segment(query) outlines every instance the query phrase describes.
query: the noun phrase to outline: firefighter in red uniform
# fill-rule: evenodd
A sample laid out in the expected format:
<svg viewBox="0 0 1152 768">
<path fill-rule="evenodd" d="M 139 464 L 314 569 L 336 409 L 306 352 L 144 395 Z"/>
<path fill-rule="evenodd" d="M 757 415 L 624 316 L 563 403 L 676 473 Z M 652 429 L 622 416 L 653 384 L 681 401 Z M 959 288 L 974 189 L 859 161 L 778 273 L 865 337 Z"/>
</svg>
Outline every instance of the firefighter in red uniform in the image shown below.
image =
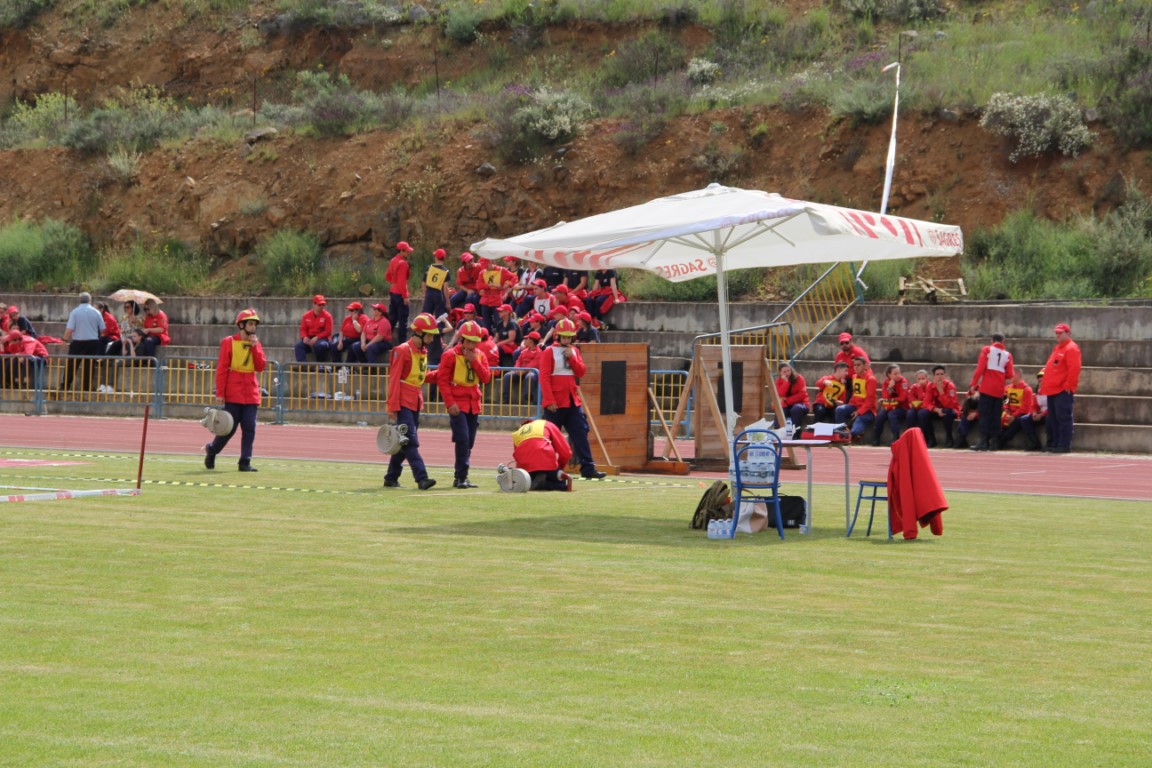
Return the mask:
<svg viewBox="0 0 1152 768">
<path fill-rule="evenodd" d="M 480 270 L 473 254 L 465 252 L 461 254 L 462 266 L 457 270 L 456 279 L 456 289 L 450 297 L 450 304 L 453 309 L 459 309 L 468 303 L 476 304 L 479 302 L 478 283 L 480 276 Z"/>
<path fill-rule="evenodd" d="M 412 335 L 405 343 L 397 345 L 392 351 L 389 373 L 387 412 L 397 426 L 404 425 L 407 429 L 407 444 L 391 457 L 384 479 L 384 488 L 399 488 L 399 478 L 405 461 L 407 461 L 420 490 L 429 490 L 437 481 L 429 477 L 423 460 L 419 452 L 419 415 L 424 403 L 422 385 L 433 377 L 428 368 L 426 346 L 429 338 L 440 333 L 436 320 L 423 312 L 414 318 L 410 327 Z"/>
<path fill-rule="evenodd" d="M 331 346 L 331 338 L 334 328 L 333 316 L 326 310 L 326 299 L 322 294 L 316 294 L 313 298 L 313 308 L 302 315 L 299 331 L 299 338 L 294 347 L 295 360 L 300 363 L 305 363 L 308 351 L 313 352 L 316 362 L 321 363 L 329 362 Z"/>
<path fill-rule="evenodd" d="M 982 348 L 970 385 L 969 396 L 979 393 L 978 402 L 978 415 L 981 440 L 970 448 L 979 451 L 995 450 L 1000 432 L 1006 383 L 1014 377 L 1013 359 L 1011 353 L 1004 348 L 1004 335 L 994 333 L 991 338 L 992 343 Z"/>
<path fill-rule="evenodd" d="M 1005 403 L 998 448 L 1006 447 L 1018 432 L 1023 431 L 1027 441 L 1026 450 L 1033 451 L 1041 448 L 1035 427 L 1034 414 L 1037 408 L 1036 396 L 1033 389 L 1025 382 L 1022 373 L 1017 369 L 1010 384 L 1005 391 Z"/>
<path fill-rule="evenodd" d="M 572 456 L 572 450 L 564 436 L 556 425 L 544 419 L 526 421 L 513 435 L 513 457 L 517 467 L 528 472 L 532 480 L 531 490 L 550 491 L 572 491 L 572 478 L 564 470 Z"/>
<path fill-rule="evenodd" d="M 492 376 L 486 356 L 477 350 L 481 337 L 481 327 L 474 321 L 467 321 L 458 328 L 458 343 L 444 352 L 436 372 L 436 381 L 448 413 L 452 437 L 455 449 L 454 488 L 466 489 L 478 487 L 469 481 L 470 454 L 475 442 L 482 405 L 482 385 L 489 382 Z"/>
<path fill-rule="evenodd" d="M 1045 448 L 1046 452 L 1065 453 L 1070 452 L 1074 428 L 1073 406 L 1082 366 L 1081 348 L 1072 340 L 1070 326 L 1062 323 L 1054 327 L 1057 343 L 1044 366 L 1044 377 L 1040 386 L 1040 394 L 1047 396 L 1049 441 Z"/>
<path fill-rule="evenodd" d="M 573 321 L 566 318 L 558 321 L 554 329 L 557 339 L 556 343 L 543 352 L 540 365 L 540 375 L 542 399 L 546 419 L 566 431 L 576 459 L 580 465 L 581 476 L 588 479 L 602 479 L 606 474 L 596 469 L 588 439 L 589 426 L 578 391 L 578 378 L 586 374 L 586 368 L 578 349 L 572 344 L 577 330 Z"/>
<path fill-rule="evenodd" d="M 399 241 L 396 246 L 397 253 L 390 261 L 384 277 L 390 284 L 389 305 L 388 318 L 397 336 L 395 340 L 397 344 L 402 343 L 407 337 L 409 310 L 409 292 L 408 283 L 411 272 L 411 266 L 408 260 L 408 254 L 414 250 L 407 241 Z"/>
<path fill-rule="evenodd" d="M 955 444 L 953 436 L 953 426 L 960 409 L 960 405 L 955 384 L 946 377 L 946 367 L 939 365 L 933 368 L 933 378 L 926 388 L 926 396 L 921 408 L 918 412 L 918 419 L 928 447 L 933 448 L 937 446 L 934 425 L 934 420 L 938 419 L 943 422 L 946 436 L 946 448 L 953 448 Z"/>
<path fill-rule="evenodd" d="M 506 297 L 510 295 L 512 287 L 516 284 L 516 274 L 508 269 L 496 263 L 481 259 L 481 270 L 478 285 L 480 296 L 481 324 L 490 330 L 494 329 L 497 322 L 498 307 L 506 302 Z"/>
<path fill-rule="evenodd" d="M 790 419 L 797 430 L 797 434 L 806 423 L 810 404 L 809 396 L 805 380 L 801 375 L 797 374 L 790 364 L 785 362 L 780 364 L 778 370 L 779 375 L 775 382 L 775 386 L 786 418 Z"/>
<path fill-rule="evenodd" d="M 876 419 L 877 403 L 877 382 L 866 357 L 861 356 L 854 359 L 854 375 L 852 379 L 852 396 L 848 403 L 836 408 L 836 421 L 845 424 L 850 418 L 852 421 L 851 433 L 854 443 L 862 440 L 864 434 Z"/>
<path fill-rule="evenodd" d="M 258 375 L 265 370 L 267 361 L 263 348 L 257 336 L 260 319 L 254 309 L 249 308 L 239 312 L 235 321 L 240 331 L 223 339 L 220 345 L 216 370 L 215 399 L 233 418 L 233 428 L 227 435 L 218 435 L 205 448 L 204 466 L 210 470 L 215 468 L 215 458 L 225 447 L 238 428 L 241 432 L 241 448 L 238 469 L 243 472 L 258 471 L 251 465 L 258 411 L 262 396 Z"/>
<path fill-rule="evenodd" d="M 36 338 L 25 334 L 17 328 L 12 328 L 1 340 L 0 352 L 6 356 L 28 356 L 20 358 L 13 357 L 3 361 L 3 375 L 1 385 L 16 388 L 30 388 L 36 385 L 36 373 L 41 370 L 49 355 L 44 345 Z"/>
<path fill-rule="evenodd" d="M 903 426 L 906 422 L 910 401 L 911 386 L 906 378 L 902 376 L 899 365 L 889 365 L 886 370 L 886 377 L 881 387 L 880 400 L 873 437 L 873 445 L 879 447 L 886 423 L 891 429 L 893 443 L 899 438 Z"/>
<path fill-rule="evenodd" d="M 834 422 L 836 408 L 845 403 L 847 391 L 848 364 L 841 362 L 834 365 L 833 373 L 822 377 L 816 381 L 817 396 L 813 409 L 814 418 L 815 422 Z"/>
<path fill-rule="evenodd" d="M 927 370 L 921 369 L 915 373 L 914 380 L 909 389 L 909 400 L 906 418 L 905 430 L 914 428 L 919 429 L 919 411 L 922 407 L 926 397 L 929 384 L 929 376 Z"/>
</svg>

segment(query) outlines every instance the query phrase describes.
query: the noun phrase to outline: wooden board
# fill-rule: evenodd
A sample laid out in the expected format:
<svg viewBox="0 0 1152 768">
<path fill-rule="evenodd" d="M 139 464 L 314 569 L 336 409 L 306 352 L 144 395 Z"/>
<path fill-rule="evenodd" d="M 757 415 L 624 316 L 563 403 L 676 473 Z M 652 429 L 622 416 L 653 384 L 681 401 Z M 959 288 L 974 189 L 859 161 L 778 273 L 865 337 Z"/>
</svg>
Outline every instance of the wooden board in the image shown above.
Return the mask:
<svg viewBox="0 0 1152 768">
<path fill-rule="evenodd" d="M 606 468 L 613 465 L 627 471 L 641 471 L 648 462 L 650 455 L 648 394 L 649 378 L 649 345 L 645 343 L 582 344 L 580 351 L 588 371 L 580 382 L 585 398 L 585 411 L 598 430 L 605 447 L 602 451 L 594 431 L 590 431 L 589 440 L 596 463 Z"/>
<path fill-rule="evenodd" d="M 708 403 L 709 395 L 698 388 L 695 401 L 693 431 L 695 438 L 695 454 L 694 463 L 720 461 L 726 466 L 728 461 L 728 451 L 724 431 L 723 416 L 725 412 L 722 376 L 721 346 L 717 345 L 697 345 L 697 372 L 704 377 L 718 405 L 721 418 L 719 425 Z M 765 399 L 765 370 L 762 345 L 732 345 L 730 349 L 733 368 L 733 385 L 738 414 L 736 432 L 762 418 L 768 406 Z"/>
</svg>

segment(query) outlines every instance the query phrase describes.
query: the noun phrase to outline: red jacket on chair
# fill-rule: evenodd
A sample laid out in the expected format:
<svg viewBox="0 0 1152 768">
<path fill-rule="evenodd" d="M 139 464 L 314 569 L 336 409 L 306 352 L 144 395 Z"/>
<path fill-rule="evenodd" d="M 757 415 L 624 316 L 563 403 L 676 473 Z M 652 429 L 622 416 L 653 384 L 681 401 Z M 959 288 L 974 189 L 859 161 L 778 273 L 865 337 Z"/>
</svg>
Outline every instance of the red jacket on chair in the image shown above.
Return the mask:
<svg viewBox="0 0 1152 768">
<path fill-rule="evenodd" d="M 942 512 L 949 507 L 931 461 L 922 432 L 917 429 L 909 429 L 891 445 L 892 455 L 888 476 L 888 499 L 890 523 L 893 533 L 903 533 L 904 539 L 916 539 L 918 534 L 917 526 L 930 528 L 933 535 L 941 535 L 943 531 Z"/>
</svg>

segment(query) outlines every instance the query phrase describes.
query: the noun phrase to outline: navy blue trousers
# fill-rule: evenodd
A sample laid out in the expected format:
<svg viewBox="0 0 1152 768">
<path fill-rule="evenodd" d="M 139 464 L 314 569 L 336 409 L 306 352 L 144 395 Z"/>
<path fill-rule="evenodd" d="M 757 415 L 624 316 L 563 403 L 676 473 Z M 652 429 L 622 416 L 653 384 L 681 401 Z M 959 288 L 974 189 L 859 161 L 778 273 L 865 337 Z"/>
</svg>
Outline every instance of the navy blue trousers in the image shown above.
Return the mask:
<svg viewBox="0 0 1152 768">
<path fill-rule="evenodd" d="M 426 467 L 419 451 L 419 438 L 418 434 L 419 412 L 402 407 L 398 413 L 396 425 L 407 425 L 408 444 L 400 451 L 391 457 L 385 476 L 385 480 L 395 481 L 399 479 L 403 466 L 403 462 L 407 461 L 415 480 L 419 481 L 428 477 Z"/>
<path fill-rule="evenodd" d="M 226 435 L 216 436 L 210 445 L 209 452 L 214 456 L 222 452 L 238 428 L 241 432 L 241 448 L 239 460 L 241 464 L 248 464 L 252 458 L 259 405 L 255 404 L 244 404 L 225 402 L 224 409 L 233 417 L 233 429 Z"/>
</svg>

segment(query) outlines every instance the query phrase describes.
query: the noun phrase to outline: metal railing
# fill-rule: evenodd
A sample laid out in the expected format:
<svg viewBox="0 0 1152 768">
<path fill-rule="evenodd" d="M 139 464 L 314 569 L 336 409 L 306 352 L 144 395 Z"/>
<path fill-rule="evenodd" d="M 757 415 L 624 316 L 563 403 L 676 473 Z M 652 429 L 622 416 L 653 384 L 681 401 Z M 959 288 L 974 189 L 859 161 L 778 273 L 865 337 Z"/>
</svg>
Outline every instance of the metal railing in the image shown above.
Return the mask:
<svg viewBox="0 0 1152 768">
<path fill-rule="evenodd" d="M 649 385 L 665 420 L 671 419 L 688 385 L 688 372 L 681 370 L 652 370 L 649 374 Z M 677 437 L 692 438 L 694 399 L 693 393 L 688 394 L 689 399 L 681 421 L 676 424 L 668 424 L 674 429 Z M 660 428 L 660 419 L 657 414 L 655 406 L 649 405 L 649 423 L 651 428 Z"/>
<path fill-rule="evenodd" d="M 20 355 L 0 356 L 0 403 L 40 416 L 51 410 L 69 412 L 122 412 L 149 405 L 155 419 L 175 415 L 190 416 L 215 402 L 216 359 L 207 357 L 105 357 L 64 355 L 43 359 Z M 387 411 L 388 365 L 292 363 L 284 365 L 271 360 L 259 380 L 265 398 L 263 407 L 272 411 L 274 423 L 283 424 L 289 414 L 332 415 L 334 421 L 362 421 L 381 416 Z M 517 423 L 542 416 L 539 375 L 534 369 L 497 367 L 482 391 L 484 418 Z M 434 416 L 447 414 L 435 384 L 425 386 L 426 414 Z"/>
</svg>

